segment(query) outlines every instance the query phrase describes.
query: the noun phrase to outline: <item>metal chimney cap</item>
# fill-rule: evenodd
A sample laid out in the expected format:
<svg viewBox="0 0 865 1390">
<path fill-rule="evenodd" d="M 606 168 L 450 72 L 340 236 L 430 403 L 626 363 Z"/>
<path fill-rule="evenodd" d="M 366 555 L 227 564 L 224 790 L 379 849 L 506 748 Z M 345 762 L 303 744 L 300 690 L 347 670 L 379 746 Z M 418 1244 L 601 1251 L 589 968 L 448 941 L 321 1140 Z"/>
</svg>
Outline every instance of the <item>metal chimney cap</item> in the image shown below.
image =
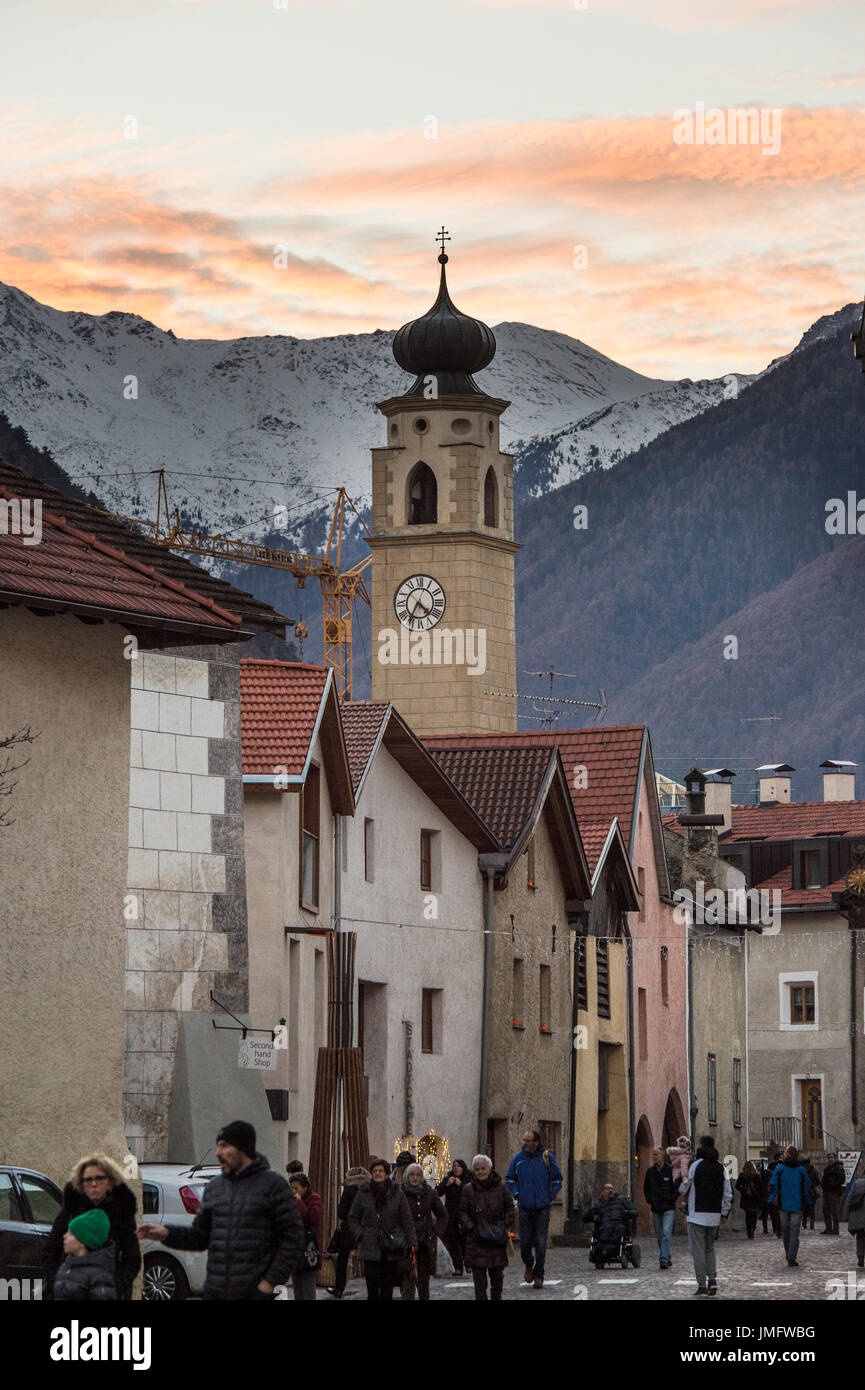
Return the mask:
<svg viewBox="0 0 865 1390">
<path fill-rule="evenodd" d="M 837 770 L 853 769 L 858 766 L 858 763 L 847 760 L 833 759 L 827 759 L 819 765 L 822 768 L 833 768 Z"/>
<path fill-rule="evenodd" d="M 717 776 L 723 780 L 731 779 L 736 775 L 735 771 L 725 767 L 705 770 L 705 777 Z"/>
<path fill-rule="evenodd" d="M 754 771 L 770 774 L 779 774 L 784 773 L 793 772 L 797 769 L 786 763 L 770 764 L 762 765 Z"/>
</svg>

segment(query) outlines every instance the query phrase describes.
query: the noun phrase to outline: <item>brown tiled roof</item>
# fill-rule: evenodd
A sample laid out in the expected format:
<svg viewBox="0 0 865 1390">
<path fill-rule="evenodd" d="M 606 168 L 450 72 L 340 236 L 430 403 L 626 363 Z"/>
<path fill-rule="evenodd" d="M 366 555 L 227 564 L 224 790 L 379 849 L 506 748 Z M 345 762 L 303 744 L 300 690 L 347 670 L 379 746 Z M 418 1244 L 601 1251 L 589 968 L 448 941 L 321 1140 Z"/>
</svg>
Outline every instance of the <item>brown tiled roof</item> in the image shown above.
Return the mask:
<svg viewBox="0 0 865 1390">
<path fill-rule="evenodd" d="M 786 865 L 771 877 L 751 886 L 763 890 L 781 890 L 781 905 L 786 908 L 800 907 L 798 908 L 833 906 L 833 893 L 841 893 L 845 887 L 845 880 L 841 878 L 826 886 L 813 889 L 792 889 L 792 865 Z"/>
<path fill-rule="evenodd" d="M 390 707 L 387 702 L 358 701 L 343 701 L 340 707 L 346 746 L 353 787 L 356 794 L 378 737 L 384 720 Z"/>
<path fill-rule="evenodd" d="M 299 776 L 303 771 L 324 696 L 328 673 L 326 668 L 303 663 L 292 663 L 251 658 L 240 661 L 242 771 L 245 776 L 275 776 L 275 769 L 285 767 L 288 776 Z"/>
<path fill-rule="evenodd" d="M 462 747 L 444 748 L 440 746 L 432 750 L 435 759 L 492 831 L 505 851 L 512 848 L 530 817 L 542 788 L 552 754 L 548 748 L 526 747 L 513 748 Z"/>
<path fill-rule="evenodd" d="M 154 588 L 162 582 L 168 592 L 174 583 L 198 608 L 200 625 L 204 608 L 220 616 L 211 626 L 228 631 L 268 631 L 284 637 L 287 619 L 264 603 L 153 542 L 130 526 L 77 500 L 66 498 L 62 493 L 0 459 L 0 496 L 42 499 L 44 537 L 40 545 L 24 547 L 20 538 L 0 535 L 1 549 L 9 555 L 0 578 L 0 589 L 10 595 L 30 597 L 45 607 L 57 609 L 96 606 L 104 615 L 133 613 L 170 618 L 160 610 L 154 614 L 143 603 L 143 587 L 138 577 L 142 569 L 149 574 Z M 45 545 L 57 546 L 61 535 L 67 536 L 66 549 L 56 550 L 53 562 Z M 190 631 L 187 642 L 201 642 L 201 635 Z M 46 513 L 51 517 L 50 534 L 46 535 Z M 100 587 L 97 576 L 101 568 L 105 583 Z M 85 569 L 79 586 L 79 565 Z M 67 579 L 59 581 L 65 566 Z M 102 563 L 111 558 L 113 568 Z"/>
<path fill-rule="evenodd" d="M 580 834 L 590 868 L 594 872 L 610 831 L 611 822 L 607 818 L 593 819 L 581 818 L 579 822 Z"/>
<path fill-rule="evenodd" d="M 823 834 L 850 836 L 861 836 L 865 831 L 865 801 L 844 801 L 840 802 L 795 802 L 766 805 L 733 806 L 731 814 L 732 827 L 724 841 L 757 838 L 772 840 L 803 839 Z"/>
</svg>

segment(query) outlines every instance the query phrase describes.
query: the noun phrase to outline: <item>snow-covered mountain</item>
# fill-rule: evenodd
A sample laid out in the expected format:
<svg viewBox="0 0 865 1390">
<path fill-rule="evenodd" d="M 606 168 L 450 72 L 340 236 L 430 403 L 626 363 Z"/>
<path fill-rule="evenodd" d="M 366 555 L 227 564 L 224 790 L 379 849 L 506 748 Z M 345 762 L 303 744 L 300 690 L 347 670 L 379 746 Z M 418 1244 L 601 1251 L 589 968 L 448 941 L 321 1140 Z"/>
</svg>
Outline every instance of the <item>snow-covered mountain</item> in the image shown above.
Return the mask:
<svg viewBox="0 0 865 1390">
<path fill-rule="evenodd" d="M 101 316 L 54 310 L 15 288 L 0 285 L 0 406 L 37 446 L 47 448 L 75 482 L 92 489 L 115 511 L 153 517 L 157 486 L 149 471 L 165 467 L 170 503 L 182 506 L 203 528 L 255 538 L 278 529 L 286 543 L 317 544 L 335 489 L 342 485 L 363 504 L 370 494 L 370 447 L 384 443 L 383 423 L 374 403 L 405 390 L 410 382 L 392 360 L 392 331 L 304 340 L 283 336 L 219 340 L 182 340 L 133 314 L 113 312 Z M 667 382 L 642 376 L 569 336 L 518 322 L 495 326 L 498 347 L 494 363 L 479 379 L 490 393 L 514 402 L 503 419 L 503 444 L 526 470 L 523 489 L 537 495 L 571 480 L 587 468 L 608 467 L 667 428 L 709 408 L 724 397 L 724 380 Z"/>
</svg>

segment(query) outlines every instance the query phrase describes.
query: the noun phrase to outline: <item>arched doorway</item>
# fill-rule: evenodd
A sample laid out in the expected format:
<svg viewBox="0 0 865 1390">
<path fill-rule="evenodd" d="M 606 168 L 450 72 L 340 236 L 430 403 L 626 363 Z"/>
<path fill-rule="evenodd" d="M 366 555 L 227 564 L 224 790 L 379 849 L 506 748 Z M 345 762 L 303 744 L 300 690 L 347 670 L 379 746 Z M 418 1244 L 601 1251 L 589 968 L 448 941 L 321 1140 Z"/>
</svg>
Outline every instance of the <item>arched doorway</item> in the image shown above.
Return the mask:
<svg viewBox="0 0 865 1390">
<path fill-rule="evenodd" d="M 652 1229 L 651 1213 L 643 1195 L 644 1180 L 647 1170 L 651 1163 L 654 1144 L 651 1126 L 646 1116 L 642 1114 L 637 1127 L 635 1141 L 637 1164 L 636 1189 L 632 1194 L 632 1198 L 637 1208 L 639 1216 L 638 1230 L 643 1234 Z"/>
<path fill-rule="evenodd" d="M 683 1106 L 676 1088 L 672 1088 L 668 1095 L 664 1117 L 661 1145 L 665 1149 L 676 1144 L 678 1138 L 689 1133 L 686 1124 Z"/>
</svg>

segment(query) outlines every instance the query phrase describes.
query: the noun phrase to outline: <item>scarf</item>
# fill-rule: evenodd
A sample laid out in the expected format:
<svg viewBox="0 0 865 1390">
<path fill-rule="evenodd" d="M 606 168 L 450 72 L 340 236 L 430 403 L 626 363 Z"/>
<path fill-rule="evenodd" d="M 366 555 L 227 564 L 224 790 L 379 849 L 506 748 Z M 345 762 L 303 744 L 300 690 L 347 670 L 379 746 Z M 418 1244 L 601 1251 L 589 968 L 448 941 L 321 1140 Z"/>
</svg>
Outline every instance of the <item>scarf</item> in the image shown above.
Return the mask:
<svg viewBox="0 0 865 1390">
<path fill-rule="evenodd" d="M 392 1180 L 388 1178 L 382 1183 L 370 1182 L 370 1189 L 372 1193 L 374 1204 L 377 1210 L 384 1210 L 386 1205 L 389 1192 L 392 1186 Z"/>
</svg>

